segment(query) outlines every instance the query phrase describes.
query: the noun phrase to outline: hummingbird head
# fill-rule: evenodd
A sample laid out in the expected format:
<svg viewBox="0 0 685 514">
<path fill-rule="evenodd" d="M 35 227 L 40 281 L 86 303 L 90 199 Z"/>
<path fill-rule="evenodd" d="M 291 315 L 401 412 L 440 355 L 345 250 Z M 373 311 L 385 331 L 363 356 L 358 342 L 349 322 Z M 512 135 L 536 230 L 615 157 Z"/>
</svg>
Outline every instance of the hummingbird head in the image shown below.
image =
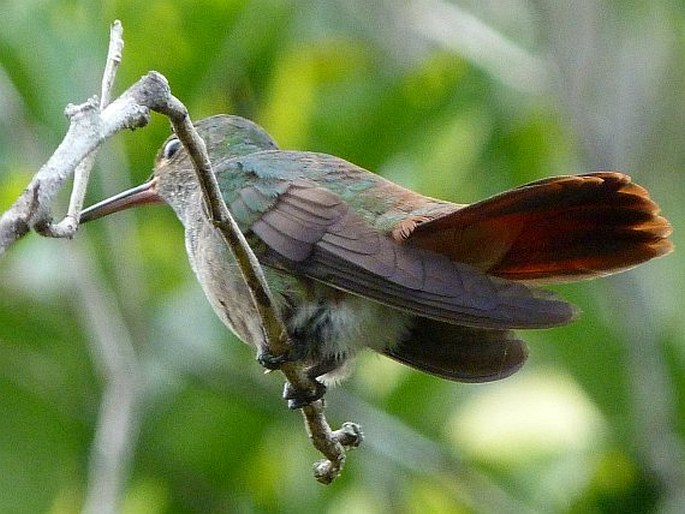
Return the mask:
<svg viewBox="0 0 685 514">
<path fill-rule="evenodd" d="M 187 200 L 197 190 L 198 184 L 194 169 L 188 155 L 176 135 L 171 135 L 164 143 L 156 156 L 153 174 L 145 183 L 96 204 L 82 211 L 80 219 L 81 223 L 100 218 L 109 214 L 148 203 L 166 202 L 179 212 Z M 215 169 L 221 166 L 222 162 L 235 157 L 260 151 L 277 149 L 275 142 L 261 127 L 250 121 L 239 116 L 220 114 L 200 120 L 194 125 L 205 143 L 210 159 Z"/>
</svg>

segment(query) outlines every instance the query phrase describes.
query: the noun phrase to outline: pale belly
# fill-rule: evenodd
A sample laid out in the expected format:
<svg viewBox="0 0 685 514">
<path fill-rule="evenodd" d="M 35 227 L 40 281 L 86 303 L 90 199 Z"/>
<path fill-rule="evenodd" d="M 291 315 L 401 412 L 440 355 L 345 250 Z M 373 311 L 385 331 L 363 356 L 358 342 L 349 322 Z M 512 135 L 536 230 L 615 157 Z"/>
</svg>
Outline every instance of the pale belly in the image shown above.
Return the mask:
<svg viewBox="0 0 685 514">
<path fill-rule="evenodd" d="M 306 277 L 298 277 L 265 267 L 265 274 L 278 308 L 292 340 L 306 350 L 306 358 L 312 367 L 324 361 L 336 361 L 336 372 L 328 373 L 323 379 L 334 380 L 345 374 L 347 361 L 363 348 L 368 347 L 379 351 L 395 344 L 408 333 L 413 316 L 359 296 L 341 292 Z M 215 228 L 206 223 L 197 234 L 186 237 L 187 249 L 191 265 L 213 309 L 225 325 L 243 341 L 261 349 L 264 336 L 258 315 L 252 304 L 248 289 L 232 256 L 223 243 Z"/>
</svg>

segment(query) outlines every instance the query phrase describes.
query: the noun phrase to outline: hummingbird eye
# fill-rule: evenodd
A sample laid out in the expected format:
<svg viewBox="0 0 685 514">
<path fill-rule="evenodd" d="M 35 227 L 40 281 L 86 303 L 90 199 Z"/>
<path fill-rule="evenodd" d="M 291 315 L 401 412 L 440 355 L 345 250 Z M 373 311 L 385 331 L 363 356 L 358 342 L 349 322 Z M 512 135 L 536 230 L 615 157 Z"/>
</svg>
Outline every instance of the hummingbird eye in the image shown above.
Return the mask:
<svg viewBox="0 0 685 514">
<path fill-rule="evenodd" d="M 178 139 L 174 138 L 169 141 L 164 147 L 162 154 L 163 158 L 168 160 L 172 158 L 178 151 L 182 145 Z"/>
</svg>

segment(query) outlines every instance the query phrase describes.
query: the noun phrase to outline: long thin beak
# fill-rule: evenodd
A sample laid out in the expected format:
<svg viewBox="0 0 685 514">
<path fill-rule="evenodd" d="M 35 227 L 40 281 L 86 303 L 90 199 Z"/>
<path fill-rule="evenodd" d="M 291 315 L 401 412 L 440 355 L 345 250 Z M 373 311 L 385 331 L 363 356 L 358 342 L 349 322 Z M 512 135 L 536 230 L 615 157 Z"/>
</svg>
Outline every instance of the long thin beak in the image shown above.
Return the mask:
<svg viewBox="0 0 685 514">
<path fill-rule="evenodd" d="M 150 203 L 159 203 L 164 201 L 156 192 L 156 180 L 153 178 L 147 182 L 102 201 L 85 209 L 81 212 L 80 219 L 80 224 L 103 217 L 112 213 Z"/>
</svg>

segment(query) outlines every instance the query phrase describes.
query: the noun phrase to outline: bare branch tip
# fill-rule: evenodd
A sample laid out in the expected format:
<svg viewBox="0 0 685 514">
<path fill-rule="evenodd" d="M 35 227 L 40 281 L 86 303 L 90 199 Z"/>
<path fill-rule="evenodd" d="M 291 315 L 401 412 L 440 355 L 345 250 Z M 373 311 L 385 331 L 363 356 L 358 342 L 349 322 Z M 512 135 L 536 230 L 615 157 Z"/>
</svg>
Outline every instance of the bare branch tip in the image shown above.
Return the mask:
<svg viewBox="0 0 685 514">
<path fill-rule="evenodd" d="M 156 82 L 160 84 L 165 88 L 169 89 L 168 81 L 164 75 L 159 72 L 155 70 L 150 70 L 146 75 L 151 81 Z"/>
<path fill-rule="evenodd" d="M 345 422 L 339 430 L 333 432 L 333 439 L 342 445 L 347 449 L 351 449 L 358 448 L 363 443 L 364 435 L 360 425 L 353 422 Z"/>
<path fill-rule="evenodd" d="M 336 464 L 328 460 L 320 460 L 314 464 L 313 471 L 315 478 L 318 482 L 325 485 L 329 485 L 339 476 L 342 470 L 342 463 Z"/>
<path fill-rule="evenodd" d="M 118 64 L 122 61 L 122 53 L 124 45 L 123 34 L 123 26 L 119 20 L 115 20 L 112 25 L 110 31 L 111 58 Z"/>
<path fill-rule="evenodd" d="M 123 46 L 123 26 L 120 20 L 115 20 L 112 24 L 110 30 L 110 40 L 115 41 Z"/>
</svg>

